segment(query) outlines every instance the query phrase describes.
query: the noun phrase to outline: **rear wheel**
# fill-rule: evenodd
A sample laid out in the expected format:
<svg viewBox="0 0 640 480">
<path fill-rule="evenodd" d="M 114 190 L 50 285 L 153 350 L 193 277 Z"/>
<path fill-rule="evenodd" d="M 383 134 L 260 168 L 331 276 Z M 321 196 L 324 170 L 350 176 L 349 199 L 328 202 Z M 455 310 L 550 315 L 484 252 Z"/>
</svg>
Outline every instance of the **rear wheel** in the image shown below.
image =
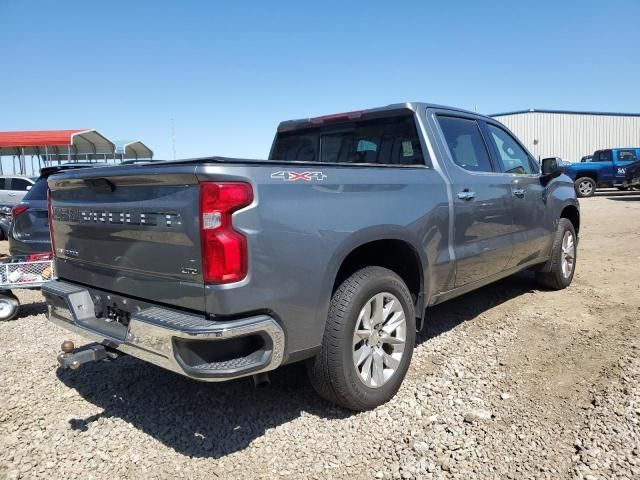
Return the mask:
<svg viewBox="0 0 640 480">
<path fill-rule="evenodd" d="M 415 312 L 410 292 L 402 279 L 392 271 L 381 267 L 368 267 L 358 271 L 342 283 L 333 296 L 320 352 L 307 364 L 311 382 L 317 392 L 327 400 L 349 409 L 359 411 L 371 409 L 390 400 L 398 390 L 405 376 L 412 357 L 415 340 Z"/>
<path fill-rule="evenodd" d="M 583 177 L 577 179 L 574 183 L 575 190 L 578 197 L 584 198 L 593 196 L 596 190 L 596 182 L 592 178 L 588 177 Z"/>
<path fill-rule="evenodd" d="M 19 306 L 19 301 L 13 293 L 9 291 L 4 292 L 0 293 L 0 321 L 7 321 L 15 318 L 18 312 Z"/>
<path fill-rule="evenodd" d="M 537 272 L 537 280 L 544 286 L 556 290 L 560 290 L 565 288 L 571 284 L 575 270 L 577 255 L 577 238 L 573 224 L 567 218 L 561 218 L 559 222 L 558 227 L 552 248 L 551 267 L 549 272 Z"/>
</svg>

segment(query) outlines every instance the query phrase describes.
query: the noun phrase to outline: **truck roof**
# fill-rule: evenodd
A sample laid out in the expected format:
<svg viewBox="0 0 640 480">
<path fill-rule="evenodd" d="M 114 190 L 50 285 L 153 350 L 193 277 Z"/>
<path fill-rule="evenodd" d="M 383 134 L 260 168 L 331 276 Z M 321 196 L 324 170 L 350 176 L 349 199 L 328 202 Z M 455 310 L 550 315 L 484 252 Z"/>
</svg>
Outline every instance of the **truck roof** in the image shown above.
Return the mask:
<svg viewBox="0 0 640 480">
<path fill-rule="evenodd" d="M 407 102 L 391 104 L 385 106 L 353 111 L 299 119 L 295 119 L 283 121 L 278 125 L 278 132 L 293 130 L 306 127 L 311 124 L 321 124 L 326 122 L 356 120 L 365 117 L 378 115 L 401 110 L 409 110 L 415 112 L 421 107 L 443 109 L 470 114 L 488 118 L 487 116 L 459 108 L 423 102 Z"/>
</svg>

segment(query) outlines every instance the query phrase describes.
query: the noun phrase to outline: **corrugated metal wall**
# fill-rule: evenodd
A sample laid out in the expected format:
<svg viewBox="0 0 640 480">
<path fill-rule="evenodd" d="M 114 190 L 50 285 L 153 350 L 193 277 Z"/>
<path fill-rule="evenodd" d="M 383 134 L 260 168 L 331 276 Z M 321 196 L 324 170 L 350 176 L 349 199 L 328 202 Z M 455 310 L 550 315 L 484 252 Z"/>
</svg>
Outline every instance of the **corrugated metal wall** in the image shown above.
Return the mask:
<svg viewBox="0 0 640 480">
<path fill-rule="evenodd" d="M 510 128 L 537 158 L 543 158 L 557 156 L 568 161 L 580 161 L 581 157 L 588 155 L 599 149 L 618 147 L 640 147 L 640 116 L 627 116 L 559 113 L 546 113 L 534 111 L 507 115 L 500 115 L 492 117 Z"/>
</svg>

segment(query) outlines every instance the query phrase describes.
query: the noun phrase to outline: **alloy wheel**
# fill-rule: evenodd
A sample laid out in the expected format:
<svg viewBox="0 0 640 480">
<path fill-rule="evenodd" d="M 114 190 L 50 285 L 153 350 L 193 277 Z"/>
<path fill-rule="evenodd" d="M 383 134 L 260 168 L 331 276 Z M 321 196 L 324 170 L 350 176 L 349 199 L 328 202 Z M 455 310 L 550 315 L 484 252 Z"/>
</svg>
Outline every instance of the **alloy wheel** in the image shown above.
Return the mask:
<svg viewBox="0 0 640 480">
<path fill-rule="evenodd" d="M 371 388 L 378 388 L 385 384 L 394 374 L 399 367 L 404 354 L 407 329 L 406 317 L 402 305 L 396 296 L 388 292 L 381 292 L 369 299 L 359 313 L 353 336 L 353 362 L 360 379 L 365 385 Z"/>
</svg>

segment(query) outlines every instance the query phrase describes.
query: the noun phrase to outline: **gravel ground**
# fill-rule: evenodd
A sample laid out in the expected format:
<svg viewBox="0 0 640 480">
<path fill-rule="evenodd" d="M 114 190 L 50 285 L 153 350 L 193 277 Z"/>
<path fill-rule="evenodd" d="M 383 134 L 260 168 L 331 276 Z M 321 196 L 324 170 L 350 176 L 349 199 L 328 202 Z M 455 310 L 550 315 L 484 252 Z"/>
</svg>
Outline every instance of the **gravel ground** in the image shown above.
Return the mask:
<svg viewBox="0 0 640 480">
<path fill-rule="evenodd" d="M 78 371 L 57 371 L 55 359 L 60 343 L 70 335 L 46 321 L 44 304 L 38 292 L 17 292 L 24 306 L 18 319 L 0 324 L 0 354 L 4 360 L 0 378 L 0 478 L 176 478 L 346 478 L 352 479 L 441 478 L 640 478 L 640 278 L 638 274 L 640 234 L 640 195 L 605 194 L 582 201 L 583 224 L 575 283 L 563 292 L 538 291 L 529 274 L 520 274 L 430 310 L 428 327 L 419 337 L 414 359 L 403 387 L 391 402 L 370 412 L 355 414 L 331 406 L 316 397 L 299 365 L 286 367 L 273 374 L 271 386 L 256 391 L 249 379 L 219 384 L 200 384 L 131 358 L 84 366 Z"/>
</svg>

